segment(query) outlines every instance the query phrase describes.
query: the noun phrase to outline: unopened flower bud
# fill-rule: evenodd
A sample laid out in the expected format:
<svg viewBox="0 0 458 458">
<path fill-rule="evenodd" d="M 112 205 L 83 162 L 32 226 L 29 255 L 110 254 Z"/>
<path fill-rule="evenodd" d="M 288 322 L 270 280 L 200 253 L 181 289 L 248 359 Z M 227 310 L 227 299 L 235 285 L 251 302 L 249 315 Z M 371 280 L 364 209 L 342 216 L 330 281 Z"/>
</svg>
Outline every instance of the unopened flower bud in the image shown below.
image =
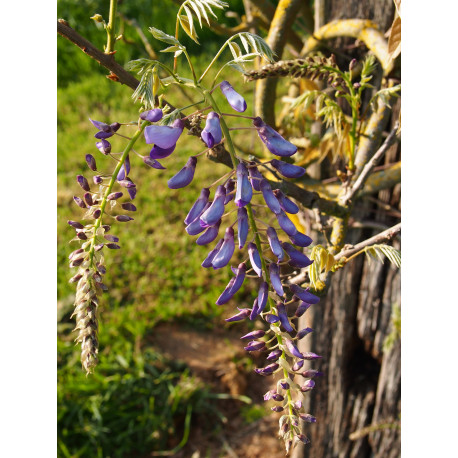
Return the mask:
<svg viewBox="0 0 458 458">
<path fill-rule="evenodd" d="M 93 177 L 93 183 L 97 185 L 102 183 L 103 182 L 103 178 L 101 176 L 97 175 Z"/>
<path fill-rule="evenodd" d="M 120 249 L 120 246 L 118 244 L 114 243 L 110 243 L 106 244 L 106 247 L 110 249 Z"/>
<path fill-rule="evenodd" d="M 112 192 L 114 193 L 110 193 L 107 197 L 107 200 L 116 200 L 124 195 L 123 194 L 122 192 Z"/>
<path fill-rule="evenodd" d="M 134 219 L 129 216 L 125 215 L 118 215 L 114 218 L 119 222 L 128 222 Z"/>
<path fill-rule="evenodd" d="M 80 223 L 75 221 L 69 220 L 66 222 L 71 226 L 76 229 L 82 229 L 85 227 Z"/>
<path fill-rule="evenodd" d="M 92 198 L 92 194 L 88 192 L 84 194 L 84 199 L 87 204 L 87 205 L 92 206 L 94 205 L 93 199 Z"/>
<path fill-rule="evenodd" d="M 351 71 L 355 68 L 357 64 L 357 60 L 356 59 L 352 59 L 349 65 L 349 70 Z"/>
<path fill-rule="evenodd" d="M 282 412 L 284 409 L 284 407 L 280 406 L 275 406 L 271 407 L 271 410 L 275 412 Z"/>
<path fill-rule="evenodd" d="M 101 210 L 100 209 L 96 209 L 96 211 L 95 209 L 92 215 L 94 219 L 96 219 L 100 218 L 101 214 Z"/>
<path fill-rule="evenodd" d="M 81 208 L 87 208 L 87 207 L 83 200 L 77 196 L 73 196 L 73 198 L 76 204 Z"/>
<path fill-rule="evenodd" d="M 87 240 L 87 237 L 85 233 L 83 232 L 79 232 L 76 234 L 79 239 L 82 240 Z"/>
<path fill-rule="evenodd" d="M 137 210 L 136 206 L 133 204 L 129 202 L 125 203 L 124 202 L 121 206 L 124 210 L 131 211 L 133 212 Z"/>
<path fill-rule="evenodd" d="M 80 175 L 77 175 L 77 181 L 81 188 L 86 191 L 90 191 L 90 188 L 87 180 L 84 176 Z"/>
<path fill-rule="evenodd" d="M 92 171 L 96 171 L 97 170 L 96 161 L 94 157 L 90 154 L 87 154 L 85 158 L 88 166 Z"/>
</svg>

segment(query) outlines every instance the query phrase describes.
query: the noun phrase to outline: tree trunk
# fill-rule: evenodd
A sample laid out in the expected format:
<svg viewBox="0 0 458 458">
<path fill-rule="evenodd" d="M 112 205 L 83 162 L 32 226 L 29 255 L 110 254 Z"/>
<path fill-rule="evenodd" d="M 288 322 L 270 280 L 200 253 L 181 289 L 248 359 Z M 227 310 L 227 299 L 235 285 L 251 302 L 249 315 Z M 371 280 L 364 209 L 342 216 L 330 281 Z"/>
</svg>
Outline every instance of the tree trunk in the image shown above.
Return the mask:
<svg viewBox="0 0 458 458">
<path fill-rule="evenodd" d="M 392 317 L 393 307 L 400 307 L 400 271 L 387 260 L 383 264 L 375 260 L 369 261 L 362 255 L 331 276 L 331 284 L 327 296 L 314 306 L 301 318 L 300 329 L 308 326 L 316 330 L 300 342 L 300 350 L 311 351 L 323 356 L 322 361 L 312 367 L 324 372 L 324 376 L 316 379 L 316 387 L 305 398 L 306 411 L 317 417 L 317 424 L 305 425 L 304 432 L 312 440 L 309 446 L 298 445 L 292 455 L 295 458 L 396 458 L 400 456 L 400 339 L 396 339 L 388 350 L 383 351 L 383 344 L 393 328 Z M 371 19 L 378 23 L 384 33 L 393 21 L 394 8 L 392 0 L 316 0 L 315 5 L 318 10 L 321 6 L 325 16 L 321 21 L 354 17 Z M 358 220 L 374 220 L 386 223 L 387 227 L 399 222 L 370 201 L 364 201 L 358 212 Z M 378 192 L 377 200 L 400 209 L 400 185 L 393 189 Z M 346 243 L 355 243 L 376 234 L 372 229 L 349 229 Z M 397 145 L 393 145 L 385 156 L 385 164 L 399 160 L 400 153 Z M 400 102 L 393 105 L 392 126 L 398 117 Z M 394 247 L 400 248 L 400 240 L 394 240 Z M 348 437 L 356 431 L 360 431 L 353 440 Z M 372 431 L 360 430 L 372 426 Z M 315 24 L 322 25 L 318 16 Z"/>
</svg>

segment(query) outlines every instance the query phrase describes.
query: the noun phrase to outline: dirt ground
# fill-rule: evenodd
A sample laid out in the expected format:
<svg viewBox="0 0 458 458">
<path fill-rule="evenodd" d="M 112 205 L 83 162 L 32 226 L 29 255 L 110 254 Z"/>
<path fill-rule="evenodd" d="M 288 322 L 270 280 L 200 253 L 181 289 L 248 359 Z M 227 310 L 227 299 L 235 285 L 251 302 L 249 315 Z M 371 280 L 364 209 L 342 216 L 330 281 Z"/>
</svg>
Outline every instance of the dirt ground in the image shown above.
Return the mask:
<svg viewBox="0 0 458 458">
<path fill-rule="evenodd" d="M 274 387 L 275 381 L 272 377 L 262 377 L 254 373 L 252 368 L 262 366 L 265 361 L 263 356 L 254 354 L 251 358 L 251 362 L 243 348 L 239 330 L 216 329 L 211 332 L 199 332 L 169 324 L 156 327 L 148 343 L 161 351 L 165 356 L 185 362 L 190 368 L 193 375 L 212 387 L 212 392 L 249 396 L 255 405 L 264 405 L 263 394 Z M 277 436 L 279 414 L 272 412 L 261 418 L 248 423 L 241 414 L 240 409 L 243 403 L 233 399 L 216 400 L 218 409 L 227 419 L 226 423 L 209 427 L 193 417 L 190 437 L 184 449 L 172 456 L 179 458 L 236 458 L 285 457 L 284 445 Z M 247 371 L 247 365 L 251 366 Z"/>
</svg>

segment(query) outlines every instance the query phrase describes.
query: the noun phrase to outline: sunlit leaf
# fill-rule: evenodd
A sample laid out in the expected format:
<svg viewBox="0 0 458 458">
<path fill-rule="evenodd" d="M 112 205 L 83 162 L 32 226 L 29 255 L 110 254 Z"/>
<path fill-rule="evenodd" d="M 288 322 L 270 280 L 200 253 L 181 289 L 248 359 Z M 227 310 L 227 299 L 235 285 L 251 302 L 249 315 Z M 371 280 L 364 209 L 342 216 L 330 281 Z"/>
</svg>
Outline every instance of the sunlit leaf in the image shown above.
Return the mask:
<svg viewBox="0 0 458 458">
<path fill-rule="evenodd" d="M 177 45 L 181 47 L 182 47 L 181 43 L 174 37 L 170 35 L 169 35 L 162 31 L 153 27 L 150 27 L 149 30 L 155 38 L 159 40 L 167 43 L 173 45 Z"/>
</svg>

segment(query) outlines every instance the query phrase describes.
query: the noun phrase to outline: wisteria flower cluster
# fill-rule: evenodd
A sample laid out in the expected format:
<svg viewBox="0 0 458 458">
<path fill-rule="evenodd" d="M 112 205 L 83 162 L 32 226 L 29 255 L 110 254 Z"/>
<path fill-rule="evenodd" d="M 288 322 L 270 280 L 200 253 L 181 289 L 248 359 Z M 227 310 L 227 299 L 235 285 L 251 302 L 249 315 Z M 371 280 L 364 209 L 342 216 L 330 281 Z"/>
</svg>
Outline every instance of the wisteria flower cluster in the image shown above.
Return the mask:
<svg viewBox="0 0 458 458">
<path fill-rule="evenodd" d="M 76 177 L 84 195 L 74 197 L 75 203 L 85 211 L 82 222 L 68 221 L 76 232 L 74 240 L 82 245 L 70 254 L 70 266 L 79 268 L 71 282 L 77 282 L 75 309 L 78 335 L 76 340 L 82 344 L 82 365 L 89 374 L 93 369 L 98 359 L 97 314 L 101 292 L 107 288 L 103 282 L 105 271 L 104 249 L 120 249 L 119 238 L 111 233 L 112 222 L 130 222 L 137 207 L 133 203 L 136 193 L 136 185 L 130 177 L 132 152 L 140 156 L 144 163 L 155 169 L 165 169 L 162 163 L 172 155 L 184 130 L 186 120 L 197 115 L 206 122 L 199 136 L 206 148 L 197 154 L 190 156 L 180 171 L 168 179 L 167 186 L 172 189 L 183 189 L 195 179 L 198 162 L 204 153 L 223 144 L 232 158 L 232 170 L 204 188 L 184 218 L 185 232 L 195 237 L 197 245 L 209 245 L 209 253 L 202 262 L 202 268 L 213 269 L 231 268 L 233 276 L 216 301 L 218 305 L 226 304 L 236 297 L 246 278 L 258 278 L 257 295 L 250 307 L 238 307 L 237 312 L 225 321 L 232 322 L 263 320 L 262 328 L 241 336 L 246 352 L 265 352 L 265 365 L 254 370 L 261 376 L 279 376 L 276 387 L 265 394 L 263 399 L 273 403 L 271 410 L 282 413 L 279 432 L 288 452 L 295 441 L 310 442 L 301 430 L 303 422 L 314 423 L 316 418 L 304 411 L 302 396 L 315 387 L 314 378 L 323 374 L 308 365 L 321 357 L 313 353 L 302 353 L 298 348 L 298 341 L 312 332 L 312 328 L 297 329 L 296 321 L 310 306 L 319 303 L 319 298 L 307 289 L 287 281 L 292 269 L 306 268 L 313 263 L 302 251 L 312 243 L 310 236 L 300 233 L 288 215 L 300 212 L 298 206 L 262 174 L 265 170 L 292 180 L 305 174 L 305 169 L 281 159 L 292 157 L 298 149 L 260 118 L 241 115 L 247 108 L 246 102 L 227 80 L 213 85 L 210 91 L 201 84 L 208 68 L 198 81 L 190 62 L 194 77 L 193 86 L 204 100 L 190 106 L 203 104 L 204 108 L 185 116 L 182 112 L 186 107 L 167 114 L 158 104 L 140 113 L 138 122 L 125 124 L 91 121 L 97 130 L 95 146 L 101 154 L 112 157 L 117 164 L 111 173 L 99 171 L 93 154 L 86 154 L 87 166 L 95 173 L 92 185 L 82 174 Z M 236 154 L 231 133 L 241 127 L 229 124 L 235 119 L 249 119 L 262 144 L 275 157 L 262 162 L 246 159 Z M 235 113 L 222 113 L 211 93 L 219 89 Z M 147 156 L 142 156 L 132 148 L 142 136 L 152 148 Z M 109 140 L 116 135 L 129 139 L 123 151 L 115 152 Z M 154 29 L 153 35 L 177 47 L 181 46 L 176 39 Z M 257 36 L 258 54 L 268 58 L 268 46 Z M 133 137 L 118 134 L 122 127 L 137 128 Z M 236 248 L 242 253 L 243 262 L 231 264 Z M 168 68 L 164 67 L 179 85 L 184 80 Z M 299 374 L 306 379 L 301 385 L 294 380 Z M 170 76 L 163 81 L 170 82 Z"/>
</svg>

